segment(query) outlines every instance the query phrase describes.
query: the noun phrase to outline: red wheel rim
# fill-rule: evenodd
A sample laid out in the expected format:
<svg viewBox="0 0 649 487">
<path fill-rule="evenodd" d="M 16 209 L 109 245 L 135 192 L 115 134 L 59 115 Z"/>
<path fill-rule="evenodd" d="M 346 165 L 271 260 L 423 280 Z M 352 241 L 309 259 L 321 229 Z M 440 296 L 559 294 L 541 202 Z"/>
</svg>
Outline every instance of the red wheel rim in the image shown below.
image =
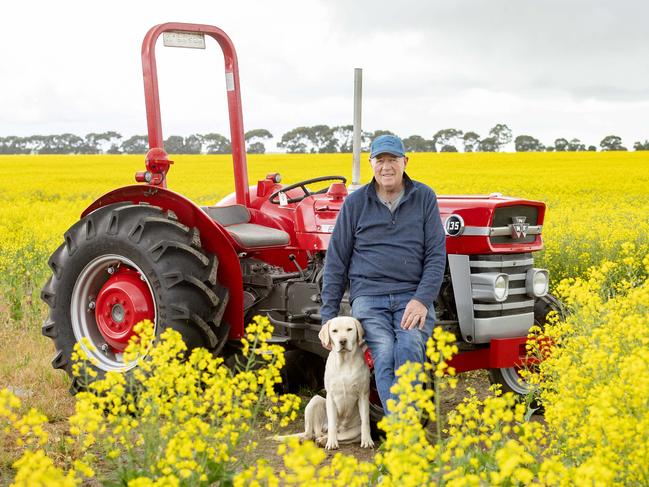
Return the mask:
<svg viewBox="0 0 649 487">
<path fill-rule="evenodd" d="M 127 345 L 129 340 L 134 334 L 134 326 L 139 322 L 146 319 L 153 321 L 155 314 L 153 300 L 148 286 L 139 273 L 125 265 L 121 265 L 100 289 L 96 301 L 95 316 L 98 329 L 108 345 L 116 352 L 123 352 Z"/>
</svg>

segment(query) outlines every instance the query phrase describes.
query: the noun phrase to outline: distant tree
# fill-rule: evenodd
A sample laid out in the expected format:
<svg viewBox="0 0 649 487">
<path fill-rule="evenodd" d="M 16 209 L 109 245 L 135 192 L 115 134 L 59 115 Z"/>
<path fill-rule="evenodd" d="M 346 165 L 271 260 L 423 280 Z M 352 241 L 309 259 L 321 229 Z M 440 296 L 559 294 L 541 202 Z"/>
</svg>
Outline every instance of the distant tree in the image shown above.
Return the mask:
<svg viewBox="0 0 649 487">
<path fill-rule="evenodd" d="M 21 137 L 16 138 L 20 148 L 18 149 L 22 151 L 21 153 L 37 154 L 42 146 L 45 136 L 37 135 L 31 135 L 33 136 Z"/>
<path fill-rule="evenodd" d="M 418 135 L 412 135 L 402 140 L 404 145 L 407 152 L 434 152 L 434 144 L 432 140 L 428 140 Z"/>
<path fill-rule="evenodd" d="M 334 138 L 333 130 L 327 125 L 322 124 L 313 126 L 309 128 L 310 137 L 313 147 L 312 152 L 323 153 L 333 153 L 337 152 L 337 144 Z"/>
<path fill-rule="evenodd" d="M 101 151 L 99 145 L 101 138 L 102 134 L 98 133 L 88 133 L 84 138 L 84 143 L 81 149 L 82 154 L 96 154 Z"/>
<path fill-rule="evenodd" d="M 372 138 L 373 132 L 361 131 L 361 151 L 365 152 L 369 152 L 370 144 L 372 140 Z"/>
<path fill-rule="evenodd" d="M 129 138 L 121 143 L 121 151 L 126 154 L 145 154 L 148 150 L 148 136 L 144 135 L 134 135 Z"/>
<path fill-rule="evenodd" d="M 496 124 L 489 132 L 489 138 L 493 138 L 496 143 L 498 151 L 502 150 L 504 146 L 511 142 L 513 137 L 511 129 L 505 124 Z"/>
<path fill-rule="evenodd" d="M 381 135 L 397 135 L 392 132 L 388 130 L 384 130 L 380 129 L 373 132 L 372 132 L 370 136 L 372 140 L 377 137 Z"/>
<path fill-rule="evenodd" d="M 176 135 L 172 135 L 164 140 L 164 147 L 165 151 L 169 154 L 186 154 L 187 152 L 184 139 L 182 136 Z"/>
<path fill-rule="evenodd" d="M 25 137 L 11 136 L 5 137 L 0 137 L 0 154 L 28 154 L 32 152 L 32 147 L 30 143 L 30 138 Z"/>
<path fill-rule="evenodd" d="M 337 151 L 337 141 L 334 136 L 334 132 L 328 125 L 317 125 L 309 127 L 298 127 L 284 134 L 277 147 L 286 148 L 288 153 L 331 153 Z"/>
<path fill-rule="evenodd" d="M 555 151 L 555 147 L 551 145 L 549 147 L 548 145 L 545 149 L 546 152 L 553 152 Z"/>
<path fill-rule="evenodd" d="M 569 143 L 567 139 L 563 138 L 557 138 L 554 143 L 555 150 L 559 152 L 560 151 L 566 151 L 568 148 Z"/>
<path fill-rule="evenodd" d="M 288 153 L 303 153 L 310 152 L 311 141 L 308 127 L 297 127 L 282 135 L 280 142 L 276 145 L 281 148 L 285 148 Z"/>
<path fill-rule="evenodd" d="M 458 150 L 455 146 L 451 145 L 444 145 L 440 150 L 440 152 L 458 152 Z"/>
<path fill-rule="evenodd" d="M 338 126 L 332 127 L 331 132 L 331 136 L 337 149 L 337 152 L 346 153 L 351 153 L 353 150 L 353 125 L 345 125 L 343 126 Z"/>
<path fill-rule="evenodd" d="M 569 141 L 567 148 L 567 151 L 575 152 L 578 151 L 586 151 L 586 147 L 578 138 L 574 138 Z"/>
<path fill-rule="evenodd" d="M 65 133 L 63 134 L 58 134 L 43 136 L 39 140 L 39 145 L 38 154 L 62 154 L 83 153 L 85 146 L 85 140 L 78 136 L 70 133 Z"/>
<path fill-rule="evenodd" d="M 620 137 L 615 135 L 608 135 L 600 142 L 600 146 L 603 151 L 625 151 L 628 149 L 622 145 L 622 141 Z"/>
<path fill-rule="evenodd" d="M 589 145 L 587 150 L 590 151 L 594 152 L 598 150 L 597 149 L 596 146 L 593 145 Z"/>
<path fill-rule="evenodd" d="M 458 142 L 458 140 L 463 134 L 462 130 L 451 128 L 439 130 L 434 134 L 432 140 L 435 147 L 436 151 L 441 151 L 442 148 L 446 146 L 451 146 L 455 147 Z M 448 150 L 444 151 L 448 153 Z"/>
<path fill-rule="evenodd" d="M 107 152 L 109 148 L 117 145 L 122 137 L 118 132 L 111 131 L 100 133 L 89 133 L 84 138 L 84 143 L 80 149 L 81 153 L 88 154 L 95 154 Z"/>
<path fill-rule="evenodd" d="M 515 149 L 518 152 L 533 152 L 542 151 L 544 147 L 543 146 L 538 139 L 528 135 L 519 135 L 514 139 Z"/>
<path fill-rule="evenodd" d="M 638 141 L 634 143 L 634 150 L 639 151 L 645 151 L 649 150 L 649 141 L 647 139 L 643 142 Z"/>
<path fill-rule="evenodd" d="M 206 145 L 206 150 L 207 154 L 228 154 L 232 152 L 231 141 L 224 136 L 220 134 L 216 133 L 209 133 L 202 136 L 203 141 Z"/>
<path fill-rule="evenodd" d="M 199 134 L 191 134 L 184 139 L 184 153 L 189 154 L 198 154 L 202 153 L 203 149 L 203 135 Z"/>
<path fill-rule="evenodd" d="M 498 140 L 494 137 L 488 137 L 481 140 L 479 144 L 479 150 L 483 152 L 497 152 L 499 148 Z"/>
<path fill-rule="evenodd" d="M 474 152 L 478 150 L 480 145 L 480 136 L 476 132 L 471 131 L 464 133 L 462 138 L 464 150 L 466 152 Z"/>
<path fill-rule="evenodd" d="M 106 153 L 109 154 L 120 154 L 121 152 L 120 146 L 115 143 L 114 143 L 107 149 Z"/>
<path fill-rule="evenodd" d="M 112 154 L 116 154 L 120 152 L 119 147 L 120 142 L 123 136 L 119 133 L 114 131 L 109 131 L 104 133 L 104 138 L 105 142 L 103 145 L 105 153 Z"/>
<path fill-rule="evenodd" d="M 273 136 L 268 130 L 264 129 L 252 129 L 254 130 L 247 131 L 244 136 L 246 144 L 246 152 L 253 154 L 263 154 L 266 150 L 264 142 L 265 141 L 272 138 Z"/>
</svg>

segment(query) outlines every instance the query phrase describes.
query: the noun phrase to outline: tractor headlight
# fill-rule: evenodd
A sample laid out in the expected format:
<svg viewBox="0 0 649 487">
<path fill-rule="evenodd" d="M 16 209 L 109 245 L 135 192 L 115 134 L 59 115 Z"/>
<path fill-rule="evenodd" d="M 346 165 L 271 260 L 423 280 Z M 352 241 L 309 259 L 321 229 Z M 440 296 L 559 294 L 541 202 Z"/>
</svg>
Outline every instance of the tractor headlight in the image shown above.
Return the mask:
<svg viewBox="0 0 649 487">
<path fill-rule="evenodd" d="M 508 296 L 509 276 L 503 273 L 492 272 L 490 273 L 471 274 L 471 278 L 472 298 L 478 300 L 496 302 L 501 302 L 506 300 Z"/>
<path fill-rule="evenodd" d="M 508 293 L 508 276 L 504 274 L 500 274 L 496 279 L 494 283 L 494 293 L 497 301 L 503 301 L 507 299 Z"/>
<path fill-rule="evenodd" d="M 549 274 L 547 270 L 543 269 L 532 268 L 527 271 L 526 280 L 526 290 L 528 295 L 532 297 L 540 297 L 547 294 L 549 285 Z"/>
</svg>

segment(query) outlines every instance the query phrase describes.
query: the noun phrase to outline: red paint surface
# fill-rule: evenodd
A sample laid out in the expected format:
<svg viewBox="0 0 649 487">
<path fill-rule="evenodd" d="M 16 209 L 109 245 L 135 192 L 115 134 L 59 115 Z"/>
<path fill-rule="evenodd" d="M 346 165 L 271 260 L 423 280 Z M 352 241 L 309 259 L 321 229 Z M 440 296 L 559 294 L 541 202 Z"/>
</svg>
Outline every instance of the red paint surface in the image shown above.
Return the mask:
<svg viewBox="0 0 649 487">
<path fill-rule="evenodd" d="M 155 314 L 153 299 L 146 283 L 140 277 L 140 273 L 123 265 L 121 265 L 102 287 L 96 299 L 95 316 L 99 330 L 105 340 L 115 351 L 122 352 L 126 347 L 130 338 L 133 334 L 133 327 L 139 322 L 146 319 L 153 321 Z M 112 310 L 117 305 L 123 309 L 124 320 L 114 321 Z"/>
</svg>

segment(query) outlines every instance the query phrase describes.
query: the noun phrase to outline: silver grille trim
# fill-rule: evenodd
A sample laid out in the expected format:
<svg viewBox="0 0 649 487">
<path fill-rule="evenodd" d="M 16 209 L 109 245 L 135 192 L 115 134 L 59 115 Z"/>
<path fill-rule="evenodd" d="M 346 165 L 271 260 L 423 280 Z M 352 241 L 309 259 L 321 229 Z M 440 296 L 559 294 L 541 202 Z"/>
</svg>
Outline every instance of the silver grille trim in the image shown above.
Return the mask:
<svg viewBox="0 0 649 487">
<path fill-rule="evenodd" d="M 483 236 L 487 237 L 502 236 L 511 236 L 512 229 L 508 226 L 504 227 L 492 227 L 470 226 L 465 226 L 462 235 L 465 236 Z M 536 235 L 542 233 L 542 225 L 530 225 L 527 230 L 526 235 Z"/>
<path fill-rule="evenodd" d="M 510 283 L 512 281 L 525 280 L 527 279 L 527 274 L 525 273 L 520 273 L 518 274 L 509 274 L 509 279 Z"/>
<path fill-rule="evenodd" d="M 510 267 L 531 266 L 534 262 L 534 258 L 522 258 L 524 259 L 501 261 L 470 261 L 470 267 L 481 268 L 501 268 Z"/>
<path fill-rule="evenodd" d="M 527 289 L 525 287 L 521 288 L 513 288 L 512 290 L 511 286 L 509 290 L 508 289 L 508 294 L 509 296 L 514 295 L 518 295 L 525 294 L 527 293 Z"/>
<path fill-rule="evenodd" d="M 492 311 L 509 310 L 513 309 L 533 307 L 534 305 L 534 299 L 530 300 L 522 301 L 518 302 L 489 304 L 474 304 L 474 310 L 483 311 Z M 512 291 L 509 293 L 512 294 Z"/>
<path fill-rule="evenodd" d="M 512 230 L 509 226 L 505 227 L 491 227 L 490 229 L 489 236 L 511 236 Z M 526 232 L 526 235 L 536 235 L 541 234 L 542 230 L 542 225 L 536 225 L 534 226 L 529 226 Z"/>
<path fill-rule="evenodd" d="M 465 340 L 474 343 L 487 343 L 492 339 L 525 336 L 533 322 L 534 299 L 525 297 L 527 293 L 526 282 L 527 270 L 533 268 L 534 260 L 530 253 L 515 254 L 467 255 L 449 254 L 448 259 L 460 330 Z M 472 277 L 491 272 L 499 272 L 509 275 L 508 298 L 501 303 L 487 302 L 473 298 L 472 285 Z"/>
</svg>

